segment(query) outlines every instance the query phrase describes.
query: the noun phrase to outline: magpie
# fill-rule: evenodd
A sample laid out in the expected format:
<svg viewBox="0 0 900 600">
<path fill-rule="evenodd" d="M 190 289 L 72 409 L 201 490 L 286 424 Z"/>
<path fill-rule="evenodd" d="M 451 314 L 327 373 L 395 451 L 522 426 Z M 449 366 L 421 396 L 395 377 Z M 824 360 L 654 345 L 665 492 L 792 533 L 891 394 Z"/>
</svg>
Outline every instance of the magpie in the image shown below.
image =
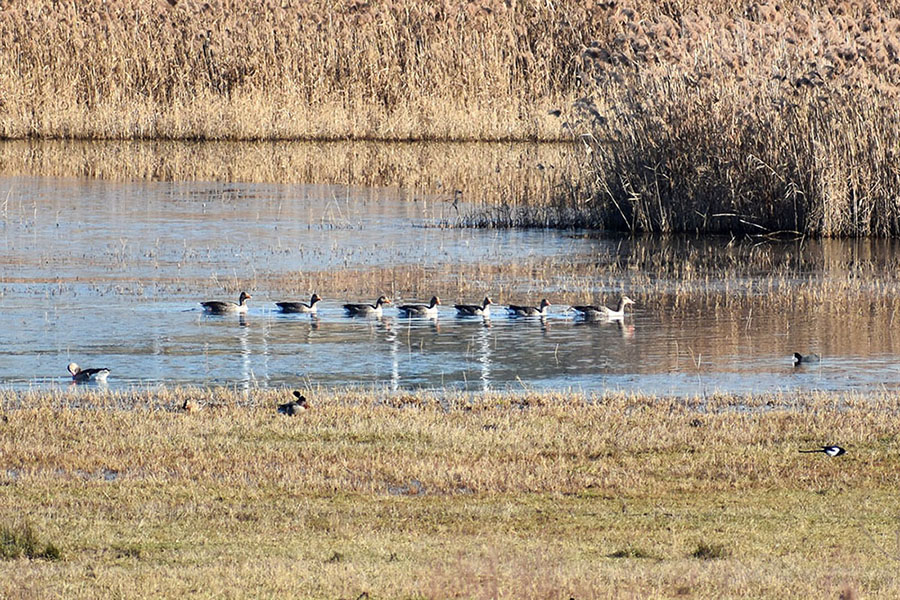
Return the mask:
<svg viewBox="0 0 900 600">
<path fill-rule="evenodd" d="M 846 453 L 845 449 L 839 446 L 835 445 L 825 446 L 819 449 L 807 450 L 799 450 L 800 453 L 814 453 L 821 452 L 826 454 L 830 457 L 836 457 Z"/>
</svg>

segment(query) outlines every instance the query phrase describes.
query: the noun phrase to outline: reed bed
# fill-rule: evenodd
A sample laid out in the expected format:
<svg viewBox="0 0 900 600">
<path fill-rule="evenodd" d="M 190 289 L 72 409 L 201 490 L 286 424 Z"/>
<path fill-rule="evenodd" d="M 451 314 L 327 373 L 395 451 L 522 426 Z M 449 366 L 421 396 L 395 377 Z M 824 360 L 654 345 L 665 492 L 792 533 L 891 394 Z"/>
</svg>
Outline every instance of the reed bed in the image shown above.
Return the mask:
<svg viewBox="0 0 900 600">
<path fill-rule="evenodd" d="M 0 392 L 0 524 L 57 548 L 53 558 L 0 559 L 0 591 L 5 597 L 190 596 L 499 598 L 596 597 L 793 597 L 804 596 L 888 598 L 898 595 L 895 498 L 898 481 L 897 395 L 818 394 L 674 399 L 619 395 L 539 394 L 391 394 L 376 390 L 305 390 L 313 408 L 296 418 L 276 414 L 275 405 L 289 396 L 286 390 L 161 389 L 123 392 Z M 839 459 L 797 453 L 798 449 L 840 442 L 849 452 Z M 188 414 L 178 408 L 187 400 L 198 401 L 200 408 Z"/>
<path fill-rule="evenodd" d="M 741 15 L 687 10 L 678 16 L 654 15 L 623 7 L 615 13 L 616 35 L 590 44 L 582 53 L 585 75 L 593 89 L 575 103 L 579 134 L 591 177 L 580 179 L 581 193 L 562 193 L 555 209 L 562 215 L 556 221 L 577 223 L 586 220 L 596 227 L 652 232 L 795 232 L 817 236 L 896 236 L 900 231 L 900 172 L 896 167 L 900 138 L 896 107 L 900 94 L 900 23 L 897 6 L 866 2 L 813 2 L 793 6 L 777 2 L 752 2 Z"/>
</svg>

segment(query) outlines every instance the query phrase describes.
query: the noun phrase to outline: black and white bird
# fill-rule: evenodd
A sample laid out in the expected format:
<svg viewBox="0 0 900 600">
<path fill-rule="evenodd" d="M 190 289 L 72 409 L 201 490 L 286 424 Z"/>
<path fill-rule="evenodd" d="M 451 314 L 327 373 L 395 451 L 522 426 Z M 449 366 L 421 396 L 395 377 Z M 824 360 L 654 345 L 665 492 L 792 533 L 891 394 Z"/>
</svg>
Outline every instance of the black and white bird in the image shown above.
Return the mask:
<svg viewBox="0 0 900 600">
<path fill-rule="evenodd" d="M 510 316 L 519 317 L 542 317 L 546 316 L 548 307 L 552 304 L 546 299 L 542 299 L 539 307 L 515 305 L 508 305 L 508 311 Z"/>
<path fill-rule="evenodd" d="M 490 318 L 490 305 L 493 303 L 490 297 L 485 297 L 481 305 L 463 304 L 456 304 L 455 307 L 459 316 L 481 316 L 485 318 Z"/>
<path fill-rule="evenodd" d="M 283 313 L 300 313 L 313 314 L 317 313 L 317 303 L 322 300 L 315 292 L 311 297 L 310 301 L 308 304 L 300 302 L 276 302 L 276 304 Z"/>
<path fill-rule="evenodd" d="M 824 446 L 818 449 L 804 450 L 799 450 L 800 453 L 816 453 L 821 452 L 831 457 L 836 457 L 842 455 L 846 453 L 845 449 L 839 446 L 835 445 L 829 446 Z"/>
<path fill-rule="evenodd" d="M 278 413 L 290 416 L 295 416 L 303 412 L 307 411 L 309 407 L 306 398 L 298 391 L 294 391 L 293 394 L 296 398 L 296 400 L 283 404 L 278 405 L 277 409 Z"/>
<path fill-rule="evenodd" d="M 633 300 L 626 296 L 622 296 L 619 301 L 615 310 L 604 306 L 589 305 L 573 306 L 571 308 L 588 320 L 595 319 L 620 320 L 624 318 L 624 311 L 626 306 L 635 304 Z"/>
<path fill-rule="evenodd" d="M 431 299 L 429 304 L 407 304 L 398 306 L 397 308 L 401 316 L 412 317 L 432 317 L 438 315 L 438 310 L 437 306 L 441 304 L 440 300 L 437 296 L 433 296 Z"/>
<path fill-rule="evenodd" d="M 105 382 L 110 372 L 109 368 L 91 368 L 83 369 L 73 362 L 67 366 L 67 369 L 76 383 L 101 382 Z"/>
<path fill-rule="evenodd" d="M 367 304 L 356 304 L 352 303 L 344 304 L 343 306 L 348 316 L 367 316 L 382 317 L 382 306 L 385 304 L 389 304 L 392 302 L 382 294 L 376 301 L 375 305 Z"/>
<path fill-rule="evenodd" d="M 248 309 L 248 305 L 246 301 L 253 297 L 245 292 L 241 292 L 238 303 L 227 301 L 207 301 L 201 303 L 205 312 L 212 314 L 246 313 Z"/>
<path fill-rule="evenodd" d="M 793 363 L 795 366 L 803 364 L 814 364 L 820 362 L 821 358 L 818 354 L 814 354 L 802 355 L 796 351 L 793 355 Z"/>
</svg>

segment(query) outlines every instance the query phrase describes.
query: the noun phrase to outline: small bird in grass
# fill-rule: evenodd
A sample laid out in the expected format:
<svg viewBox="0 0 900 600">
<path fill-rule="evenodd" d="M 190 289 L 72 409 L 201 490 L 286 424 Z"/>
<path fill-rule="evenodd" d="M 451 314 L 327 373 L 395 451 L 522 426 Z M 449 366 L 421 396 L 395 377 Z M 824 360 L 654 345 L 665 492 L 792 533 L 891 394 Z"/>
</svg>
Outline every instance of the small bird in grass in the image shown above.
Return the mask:
<svg viewBox="0 0 900 600">
<path fill-rule="evenodd" d="M 241 292 L 238 303 L 227 301 L 207 301 L 201 303 L 205 312 L 212 314 L 241 313 L 246 313 L 249 305 L 245 302 L 253 297 L 245 292 Z"/>
<path fill-rule="evenodd" d="M 192 414 L 199 411 L 201 408 L 201 406 L 197 400 L 193 399 L 186 399 L 182 405 L 181 410 L 189 414 Z"/>
<path fill-rule="evenodd" d="M 812 364 L 820 362 L 821 358 L 818 354 L 814 354 L 802 355 L 796 351 L 793 355 L 793 363 L 795 366 L 803 364 Z"/>
<path fill-rule="evenodd" d="M 83 369 L 73 362 L 67 366 L 67 369 L 76 383 L 101 382 L 105 382 L 110 372 L 109 368 L 93 368 Z"/>
<path fill-rule="evenodd" d="M 836 457 L 842 455 L 846 453 L 845 449 L 839 446 L 835 445 L 829 446 L 824 446 L 819 449 L 803 450 L 799 450 L 800 453 L 816 453 L 821 452 L 831 457 Z"/>
<path fill-rule="evenodd" d="M 293 394 L 296 398 L 296 400 L 283 404 L 278 405 L 277 410 L 279 414 L 284 414 L 290 416 L 295 416 L 309 409 L 308 403 L 305 397 L 298 391 L 293 391 Z"/>
</svg>

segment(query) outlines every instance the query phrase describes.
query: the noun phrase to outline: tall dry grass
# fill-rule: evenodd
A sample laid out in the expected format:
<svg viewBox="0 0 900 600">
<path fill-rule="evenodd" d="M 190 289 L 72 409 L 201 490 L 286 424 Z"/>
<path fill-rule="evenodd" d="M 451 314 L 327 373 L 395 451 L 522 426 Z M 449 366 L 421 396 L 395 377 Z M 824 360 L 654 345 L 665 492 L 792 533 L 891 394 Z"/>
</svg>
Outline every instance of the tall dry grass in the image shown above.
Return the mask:
<svg viewBox="0 0 900 600">
<path fill-rule="evenodd" d="M 617 31 L 610 39 L 593 42 L 582 54 L 585 77 L 591 81 L 592 91 L 574 105 L 592 181 L 579 193 L 561 200 L 561 211 L 574 211 L 597 226 L 652 232 L 703 231 L 766 233 L 784 230 L 827 236 L 900 235 L 900 168 L 900 122 L 897 109 L 900 92 L 900 5 L 825 1 L 788 6 L 778 2 L 753 2 L 739 15 L 686 11 L 676 19 L 620 8 L 612 19 Z"/>
</svg>

